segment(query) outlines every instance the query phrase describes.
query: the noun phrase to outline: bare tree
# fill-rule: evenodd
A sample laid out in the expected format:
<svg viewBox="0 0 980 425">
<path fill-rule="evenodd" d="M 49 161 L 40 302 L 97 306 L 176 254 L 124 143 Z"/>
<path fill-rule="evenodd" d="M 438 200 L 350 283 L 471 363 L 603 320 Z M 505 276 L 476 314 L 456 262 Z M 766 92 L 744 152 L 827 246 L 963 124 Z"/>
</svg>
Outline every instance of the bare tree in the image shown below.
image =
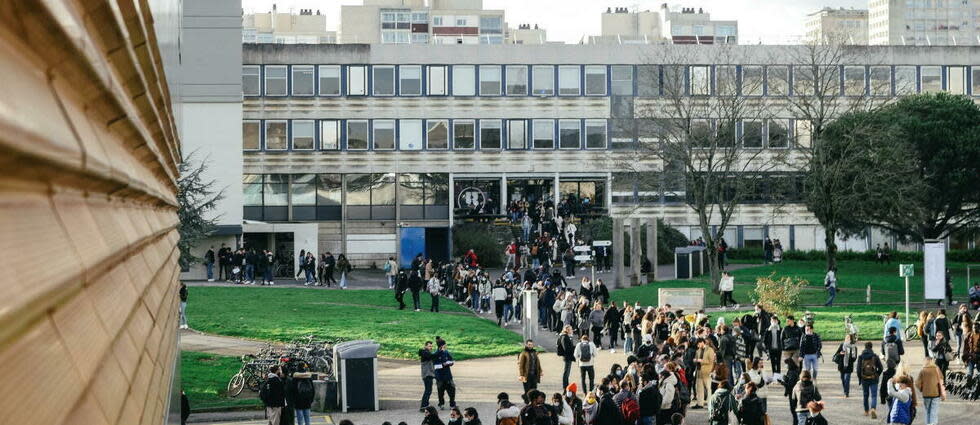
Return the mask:
<svg viewBox="0 0 980 425">
<path fill-rule="evenodd" d="M 668 46 L 657 49 L 647 63 L 662 64 L 659 96 L 637 97 L 634 112 L 637 123 L 637 141 L 631 150 L 618 152 L 616 157 L 619 168 L 624 170 L 641 186 L 669 187 L 684 195 L 684 202 L 697 216 L 697 222 L 709 251 L 707 256 L 713 291 L 717 292 L 720 273 L 719 257 L 715 254 L 716 246 L 741 204 L 770 188 L 769 173 L 780 170 L 786 150 L 766 149 L 770 144 L 779 145 L 787 142 L 785 128 L 766 134 L 765 125 L 772 117 L 767 97 L 746 95 L 761 92 L 762 79 L 740 78 L 735 65 L 764 59 L 744 57 L 748 50 L 727 46 L 709 46 L 696 49 Z M 693 63 L 717 64 L 713 73 L 710 65 L 689 65 Z M 703 56 L 696 59 L 688 56 L 691 51 Z"/>
</svg>

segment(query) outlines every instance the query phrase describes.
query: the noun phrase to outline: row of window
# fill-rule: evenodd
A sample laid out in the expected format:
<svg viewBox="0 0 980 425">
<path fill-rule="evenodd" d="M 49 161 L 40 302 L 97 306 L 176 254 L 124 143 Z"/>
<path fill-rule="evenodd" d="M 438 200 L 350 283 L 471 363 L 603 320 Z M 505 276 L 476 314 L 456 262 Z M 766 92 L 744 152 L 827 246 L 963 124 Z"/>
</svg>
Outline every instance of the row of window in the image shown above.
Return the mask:
<svg viewBox="0 0 980 425">
<path fill-rule="evenodd" d="M 506 119 L 427 119 L 386 119 L 358 120 L 243 120 L 243 150 L 248 151 L 281 151 L 344 150 L 350 151 L 387 150 L 415 151 L 420 150 L 445 150 L 556 149 L 605 149 L 607 145 L 608 122 L 604 119 Z"/>
<path fill-rule="evenodd" d="M 703 96 L 716 95 L 768 96 L 805 95 L 889 96 L 946 90 L 952 93 L 980 95 L 980 66 L 849 66 L 725 65 L 445 65 L 247 65 L 243 67 L 242 83 L 245 96 L 560 96 L 582 96 L 631 95 L 646 96 L 679 95 Z"/>
</svg>

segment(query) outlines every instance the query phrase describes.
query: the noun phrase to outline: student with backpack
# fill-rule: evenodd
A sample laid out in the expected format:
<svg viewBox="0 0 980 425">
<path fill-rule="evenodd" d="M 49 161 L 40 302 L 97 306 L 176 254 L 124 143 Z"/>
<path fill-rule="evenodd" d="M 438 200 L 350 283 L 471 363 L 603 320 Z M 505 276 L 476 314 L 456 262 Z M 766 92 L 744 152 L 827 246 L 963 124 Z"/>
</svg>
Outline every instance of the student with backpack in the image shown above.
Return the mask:
<svg viewBox="0 0 980 425">
<path fill-rule="evenodd" d="M 640 417 L 640 407 L 634 392 L 634 385 L 632 379 L 622 379 L 619 384 L 620 391 L 613 397 L 614 401 L 619 407 L 624 420 L 623 424 L 636 424 Z"/>
<path fill-rule="evenodd" d="M 315 396 L 315 392 L 312 380 L 312 374 L 307 371 L 304 365 L 299 371 L 294 373 L 286 392 L 286 398 L 290 406 L 294 409 L 297 425 L 310 425 L 311 421 L 311 407 Z"/>
<path fill-rule="evenodd" d="M 637 394 L 639 409 L 639 425 L 654 425 L 663 402 L 662 395 L 658 387 L 654 367 L 647 365 L 643 367 L 641 375 L 641 386 Z"/>
<path fill-rule="evenodd" d="M 885 361 L 889 368 L 895 368 L 901 361 L 901 356 L 905 354 L 903 344 L 901 339 L 897 334 L 897 330 L 895 327 L 888 329 L 888 336 L 886 336 L 882 344 L 882 352 L 884 355 Z"/>
<path fill-rule="evenodd" d="M 799 380 L 793 390 L 793 397 L 796 401 L 795 406 L 797 421 L 799 425 L 805 424 L 809 414 L 808 406 L 811 401 L 820 401 L 822 398 L 818 389 L 812 380 L 812 376 L 808 370 L 803 370 L 800 374 Z"/>
<path fill-rule="evenodd" d="M 284 383 L 281 376 L 282 372 L 280 365 L 272 365 L 266 379 L 260 386 L 259 396 L 265 407 L 268 420 L 268 425 L 280 425 L 283 409 L 285 405 L 285 398 Z"/>
<path fill-rule="evenodd" d="M 860 384 L 862 388 L 864 412 L 865 417 L 870 414 L 872 419 L 876 419 L 877 398 L 879 378 L 884 370 L 882 363 L 878 355 L 873 352 L 873 343 L 869 341 L 865 343 L 864 350 L 859 356 L 856 362 L 858 368 L 857 372 Z"/>
<path fill-rule="evenodd" d="M 591 342 L 588 334 L 582 334 L 580 341 L 575 347 L 573 355 L 577 362 L 580 370 L 583 394 L 588 394 L 595 385 L 595 376 L 594 363 L 598 350 L 594 343 Z M 586 385 L 586 379 L 588 376 L 588 385 Z"/>
<path fill-rule="evenodd" d="M 572 338 L 573 332 L 573 328 L 569 325 L 565 325 L 558 337 L 556 345 L 556 353 L 562 360 L 564 364 L 562 379 L 562 388 L 567 388 L 569 383 L 569 379 L 572 363 L 576 360 L 575 355 L 575 345 Z"/>
<path fill-rule="evenodd" d="M 745 392 L 738 405 L 737 416 L 741 425 L 764 425 L 765 419 L 765 407 L 762 399 L 757 394 L 757 385 L 753 382 L 749 382 L 745 384 Z"/>
<path fill-rule="evenodd" d="M 722 381 L 715 392 L 711 397 L 708 407 L 708 417 L 710 425 L 728 425 L 730 413 L 736 410 L 736 401 L 730 390 L 730 386 L 727 381 Z"/>
</svg>

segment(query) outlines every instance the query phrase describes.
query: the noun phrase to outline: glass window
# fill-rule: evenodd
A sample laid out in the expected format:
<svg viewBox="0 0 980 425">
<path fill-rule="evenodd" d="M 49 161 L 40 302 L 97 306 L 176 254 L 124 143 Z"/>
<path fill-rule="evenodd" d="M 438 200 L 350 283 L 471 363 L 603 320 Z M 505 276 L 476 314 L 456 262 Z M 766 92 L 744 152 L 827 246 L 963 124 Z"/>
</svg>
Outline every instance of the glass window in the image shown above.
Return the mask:
<svg viewBox="0 0 980 425">
<path fill-rule="evenodd" d="M 319 174 L 317 180 L 317 205 L 324 206 L 340 206 L 342 198 L 342 174 Z"/>
<path fill-rule="evenodd" d="M 690 80 L 689 94 L 693 96 L 706 95 L 710 95 L 710 81 L 709 77 L 710 73 L 710 67 L 698 65 L 698 66 L 689 66 Z"/>
<path fill-rule="evenodd" d="M 314 147 L 314 142 L 315 138 L 314 134 L 315 130 L 315 123 L 311 120 L 294 120 L 292 123 L 292 132 L 291 136 L 292 140 L 292 149 L 297 150 L 312 150 Z"/>
<path fill-rule="evenodd" d="M 742 66 L 741 83 L 741 94 L 748 96 L 759 96 L 763 94 L 764 82 L 763 66 Z"/>
<path fill-rule="evenodd" d="M 554 94 L 554 66 L 537 65 L 532 67 L 533 75 L 533 95 L 549 96 Z"/>
<path fill-rule="evenodd" d="M 712 121 L 707 119 L 693 119 L 690 124 L 689 145 L 695 147 L 709 147 L 712 145 L 714 137 L 715 137 L 713 129 Z"/>
<path fill-rule="evenodd" d="M 559 95 L 577 96 L 581 93 L 580 89 L 581 69 L 579 66 L 559 66 Z"/>
<path fill-rule="evenodd" d="M 311 206 L 316 204 L 316 174 L 297 174 L 292 176 L 292 181 L 290 185 L 291 201 L 292 205 Z"/>
<path fill-rule="evenodd" d="M 785 66 L 768 66 L 766 71 L 767 75 L 766 84 L 767 82 L 767 94 L 771 96 L 785 96 L 789 94 L 789 86 L 790 82 L 789 73 L 789 67 Z"/>
<path fill-rule="evenodd" d="M 368 150 L 368 120 L 347 120 L 347 150 Z"/>
<path fill-rule="evenodd" d="M 585 85 L 586 95 L 596 95 L 601 96 L 606 94 L 606 88 L 607 84 L 606 79 L 606 66 L 602 65 L 590 65 L 585 67 Z"/>
<path fill-rule="evenodd" d="M 510 96 L 523 96 L 528 94 L 527 89 L 527 66 L 513 65 L 515 66 L 506 66 L 506 94 Z"/>
<path fill-rule="evenodd" d="M 422 94 L 421 72 L 421 66 L 417 65 L 403 65 L 399 67 L 399 94 L 402 95 L 416 96 Z"/>
<path fill-rule="evenodd" d="M 607 145 L 607 124 L 605 120 L 593 120 L 585 120 L 586 138 L 586 149 L 604 149 Z"/>
<path fill-rule="evenodd" d="M 398 175 L 399 186 L 398 195 L 400 205 L 423 205 L 425 197 L 424 194 L 424 185 L 420 174 L 408 173 L 403 173 Z M 413 218 L 424 218 L 424 215 L 418 213 L 419 217 Z"/>
<path fill-rule="evenodd" d="M 501 120 L 480 120 L 480 149 L 487 150 L 499 150 L 501 147 Z"/>
<path fill-rule="evenodd" d="M 737 141 L 736 122 L 732 120 L 720 120 L 717 124 L 717 132 L 716 136 L 718 141 L 718 146 L 727 147 L 731 147 L 735 146 Z"/>
<path fill-rule="evenodd" d="M 314 67 L 311 65 L 292 65 L 292 96 L 312 96 L 314 93 Z"/>
<path fill-rule="evenodd" d="M 261 148 L 260 143 L 261 134 L 260 127 L 260 121 L 243 121 L 243 150 L 249 151 L 250 150 L 258 150 Z"/>
<path fill-rule="evenodd" d="M 243 206 L 263 206 L 262 192 L 263 180 L 263 175 L 259 174 L 245 174 L 243 177 Z"/>
<path fill-rule="evenodd" d="M 761 148 L 763 145 L 763 125 L 762 121 L 754 120 L 746 120 L 742 122 L 742 145 L 747 148 Z"/>
<path fill-rule="evenodd" d="M 373 120 L 373 148 L 376 150 L 393 150 L 395 146 L 395 120 Z"/>
<path fill-rule="evenodd" d="M 391 96 L 395 95 L 395 67 L 391 65 L 376 65 L 372 67 L 373 77 L 373 94 L 376 96 Z"/>
<path fill-rule="evenodd" d="M 427 66 L 428 76 L 428 95 L 440 96 L 448 94 L 447 79 L 447 73 L 446 66 Z"/>
<path fill-rule="evenodd" d="M 972 66 L 970 71 L 971 75 L 971 94 L 974 96 L 980 96 L 980 66 Z"/>
<path fill-rule="evenodd" d="M 340 121 L 334 120 L 324 120 L 320 122 L 320 142 L 321 150 L 338 150 L 340 146 Z"/>
<path fill-rule="evenodd" d="M 715 93 L 720 96 L 733 96 L 738 95 L 736 66 L 720 65 L 715 67 L 715 76 L 716 86 Z"/>
<path fill-rule="evenodd" d="M 771 148 L 784 148 L 788 147 L 788 129 L 789 127 L 788 120 L 780 119 L 773 119 L 768 121 L 768 146 Z"/>
<path fill-rule="evenodd" d="M 870 93 L 875 96 L 891 96 L 891 69 L 887 66 L 872 66 L 870 69 Z"/>
<path fill-rule="evenodd" d="M 352 96 L 367 95 L 367 66 L 347 66 L 347 94 Z"/>
<path fill-rule="evenodd" d="M 434 149 L 447 149 L 448 145 L 449 132 L 448 125 L 449 127 L 448 120 L 426 120 L 427 124 L 427 149 L 433 150 Z"/>
<path fill-rule="evenodd" d="M 811 96 L 815 94 L 813 67 L 807 66 L 793 66 L 793 96 Z"/>
<path fill-rule="evenodd" d="M 341 67 L 338 65 L 322 65 L 318 67 L 319 79 L 319 96 L 339 96 L 341 93 Z"/>
<path fill-rule="evenodd" d="M 842 86 L 840 68 L 839 66 L 820 66 L 817 84 L 817 88 L 822 96 L 839 96 L 842 92 Z"/>
<path fill-rule="evenodd" d="M 848 96 L 862 96 L 866 94 L 865 67 L 861 66 L 844 66 L 844 93 Z"/>
<path fill-rule="evenodd" d="M 633 96 L 633 67 L 630 65 L 614 65 L 610 67 L 610 76 L 611 94 L 614 95 Z"/>
<path fill-rule="evenodd" d="M 920 66 L 921 78 L 921 92 L 925 93 L 934 92 L 938 92 L 942 90 L 941 71 L 941 66 Z"/>
<path fill-rule="evenodd" d="M 265 68 L 265 96 L 283 96 L 287 95 L 287 67 L 284 65 L 267 65 Z"/>
<path fill-rule="evenodd" d="M 664 95 L 674 97 L 684 95 L 685 89 L 684 67 L 677 65 L 665 65 L 663 68 L 663 85 Z"/>
<path fill-rule="evenodd" d="M 475 85 L 476 73 L 475 67 L 471 65 L 456 65 L 452 67 L 453 77 L 452 91 L 454 96 L 472 96 L 476 95 L 476 89 Z"/>
<path fill-rule="evenodd" d="M 554 149 L 554 120 L 533 120 L 533 149 Z"/>
<path fill-rule="evenodd" d="M 475 148 L 475 121 L 471 120 L 453 120 L 453 149 L 462 149 L 466 150 Z"/>
<path fill-rule="evenodd" d="M 581 148 L 581 124 L 579 120 L 559 120 L 559 148 L 564 149 L 577 149 Z"/>
<path fill-rule="evenodd" d="M 346 194 L 346 204 L 354 206 L 371 206 L 371 192 L 372 180 L 370 174 L 347 174 L 345 177 L 347 181 Z"/>
<path fill-rule="evenodd" d="M 288 202 L 289 174 L 268 174 L 264 176 L 263 199 L 264 206 L 287 206 Z"/>
<path fill-rule="evenodd" d="M 423 126 L 422 120 L 407 120 L 403 119 L 398 121 L 398 128 L 399 150 L 407 151 L 414 150 L 419 150 L 422 148 Z"/>
<path fill-rule="evenodd" d="M 261 95 L 260 84 L 260 67 L 257 65 L 247 65 L 242 67 L 242 90 L 244 96 L 257 96 Z"/>
<path fill-rule="evenodd" d="M 526 139 L 527 135 L 526 126 L 526 120 L 508 120 L 508 149 L 526 149 Z"/>
<path fill-rule="evenodd" d="M 803 148 L 810 148 L 812 141 L 812 125 L 810 121 L 806 120 L 795 120 L 794 123 L 794 131 L 793 131 L 797 146 Z"/>
<path fill-rule="evenodd" d="M 502 34 L 503 32 L 502 25 L 503 17 L 498 15 L 496 16 L 480 16 L 480 34 Z"/>
<path fill-rule="evenodd" d="M 287 121 L 281 120 L 274 121 L 265 121 L 265 150 L 283 150 L 287 149 Z"/>
<path fill-rule="evenodd" d="M 660 96 L 660 68 L 656 65 L 641 65 L 637 67 L 638 93 L 639 96 Z"/>
<path fill-rule="evenodd" d="M 956 95 L 961 95 L 966 94 L 966 68 L 962 66 L 948 66 L 946 70 L 947 90 L 950 93 Z"/>
<path fill-rule="evenodd" d="M 501 70 L 500 66 L 494 65 L 482 65 L 479 67 L 480 87 L 480 95 L 485 96 L 497 96 L 501 94 Z"/>
<path fill-rule="evenodd" d="M 896 95 L 903 95 L 914 94 L 917 92 L 916 77 L 916 70 L 914 66 L 895 66 L 895 91 Z"/>
</svg>

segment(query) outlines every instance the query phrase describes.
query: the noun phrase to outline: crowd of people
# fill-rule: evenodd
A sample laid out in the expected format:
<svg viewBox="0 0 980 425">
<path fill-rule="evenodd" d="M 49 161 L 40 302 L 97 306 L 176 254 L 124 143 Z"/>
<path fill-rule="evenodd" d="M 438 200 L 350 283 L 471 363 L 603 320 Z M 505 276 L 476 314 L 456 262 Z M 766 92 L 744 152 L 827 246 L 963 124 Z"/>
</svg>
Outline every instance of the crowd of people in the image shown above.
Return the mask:
<svg viewBox="0 0 980 425">
<path fill-rule="evenodd" d="M 222 243 L 216 253 L 212 245 L 205 254 L 202 262 L 206 269 L 207 282 L 218 280 L 239 284 L 255 285 L 257 280 L 261 285 L 275 285 L 275 277 L 281 277 L 282 271 L 277 269 L 278 266 L 291 263 L 291 259 L 281 253 L 285 251 L 281 247 L 278 253 L 265 249 L 258 250 L 250 247 L 242 247 L 234 250 Z M 321 253 L 319 260 L 313 253 L 301 249 L 296 262 L 297 268 L 296 278 L 303 281 L 306 286 L 330 286 L 334 284 L 344 290 L 347 286 L 347 277 L 354 268 L 343 253 L 336 257 L 330 252 Z M 339 283 L 335 276 L 335 272 L 340 274 Z"/>
</svg>

